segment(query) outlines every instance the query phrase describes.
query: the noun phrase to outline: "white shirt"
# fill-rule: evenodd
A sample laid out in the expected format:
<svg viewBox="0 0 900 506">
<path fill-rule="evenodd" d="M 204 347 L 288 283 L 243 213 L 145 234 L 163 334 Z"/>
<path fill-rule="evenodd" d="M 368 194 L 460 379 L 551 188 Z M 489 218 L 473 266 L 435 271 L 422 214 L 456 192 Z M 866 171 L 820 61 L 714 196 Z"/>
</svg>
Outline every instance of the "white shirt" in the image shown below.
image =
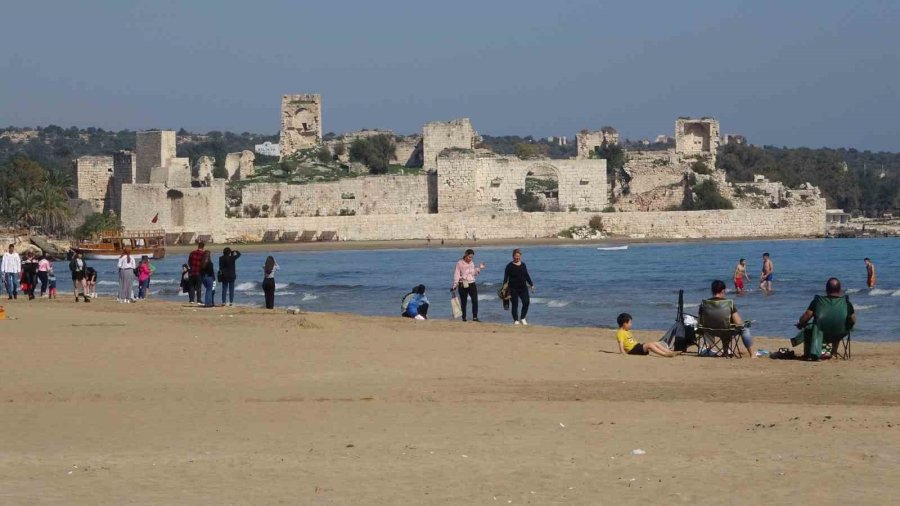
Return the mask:
<svg viewBox="0 0 900 506">
<path fill-rule="evenodd" d="M 8 252 L 3 254 L 2 261 L 2 266 L 0 266 L 0 271 L 7 273 L 21 273 L 21 259 L 19 254 L 15 252 L 11 253 Z"/>
<path fill-rule="evenodd" d="M 118 263 L 118 269 L 132 269 L 136 268 L 136 262 L 133 256 L 130 257 L 124 255 L 119 258 Z"/>
</svg>

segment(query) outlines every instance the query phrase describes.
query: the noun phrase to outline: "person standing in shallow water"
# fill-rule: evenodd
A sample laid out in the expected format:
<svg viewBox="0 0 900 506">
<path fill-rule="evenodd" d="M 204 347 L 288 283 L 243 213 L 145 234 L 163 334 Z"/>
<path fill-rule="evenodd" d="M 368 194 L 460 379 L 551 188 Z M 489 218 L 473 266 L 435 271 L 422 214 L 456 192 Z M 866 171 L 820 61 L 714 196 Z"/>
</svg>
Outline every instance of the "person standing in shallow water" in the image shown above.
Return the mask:
<svg viewBox="0 0 900 506">
<path fill-rule="evenodd" d="M 226 247 L 223 251 L 223 255 L 219 257 L 219 280 L 221 283 L 221 297 L 222 305 L 232 306 L 234 298 L 234 284 L 236 280 L 236 260 L 241 256 L 241 252 Z"/>
<path fill-rule="evenodd" d="M 876 285 L 877 280 L 876 271 L 874 264 L 868 256 L 864 261 L 866 266 L 867 276 L 867 287 L 870 289 L 874 289 Z"/>
<path fill-rule="evenodd" d="M 475 282 L 478 275 L 486 266 L 482 262 L 477 268 L 473 262 L 475 253 L 473 249 L 468 249 L 464 252 L 464 256 L 457 263 L 454 270 L 453 282 L 451 290 L 459 290 L 460 303 L 462 311 L 462 320 L 466 322 L 466 313 L 467 299 L 471 298 L 472 306 L 472 320 L 478 323 L 478 300 L 477 287 Z"/>
<path fill-rule="evenodd" d="M 773 289 L 774 273 L 774 265 L 768 252 L 763 254 L 763 264 L 760 281 L 760 289 L 768 295 L 772 293 Z"/>
<path fill-rule="evenodd" d="M 509 295 L 511 299 L 511 312 L 515 325 L 528 325 L 526 318 L 530 303 L 529 287 L 534 292 L 535 287 L 524 262 L 521 261 L 522 254 L 520 249 L 515 249 L 512 254 L 513 260 L 506 265 L 503 284 L 507 286 Z M 519 300 L 522 304 L 521 316 L 519 312 Z"/>
<path fill-rule="evenodd" d="M 265 307 L 268 309 L 274 309 L 275 283 L 275 273 L 279 267 L 273 256 L 268 256 L 264 265 L 264 278 L 262 283 L 265 299 Z"/>
</svg>

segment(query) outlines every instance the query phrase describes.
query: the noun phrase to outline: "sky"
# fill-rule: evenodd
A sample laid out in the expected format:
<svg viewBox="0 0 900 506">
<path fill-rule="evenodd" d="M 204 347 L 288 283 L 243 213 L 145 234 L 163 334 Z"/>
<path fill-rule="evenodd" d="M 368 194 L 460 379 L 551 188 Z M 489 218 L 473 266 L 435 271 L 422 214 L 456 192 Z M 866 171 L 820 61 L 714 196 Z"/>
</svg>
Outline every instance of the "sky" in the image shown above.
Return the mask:
<svg viewBox="0 0 900 506">
<path fill-rule="evenodd" d="M 0 23 L 0 126 L 94 126 L 109 129 L 185 128 L 191 131 L 278 132 L 280 95 L 290 93 L 322 93 L 324 132 L 384 128 L 403 134 L 421 132 L 423 123 L 469 116 L 478 132 L 491 135 L 573 136 L 578 130 L 614 126 L 624 138 L 639 139 L 672 134 L 677 116 L 715 116 L 723 133 L 744 134 L 752 144 L 900 151 L 900 3 L 895 0 L 742 1 L 720 0 L 683 1 L 517 0 L 431 2 L 390 0 L 326 2 L 257 0 L 253 2 L 189 1 L 3 1 Z"/>
</svg>

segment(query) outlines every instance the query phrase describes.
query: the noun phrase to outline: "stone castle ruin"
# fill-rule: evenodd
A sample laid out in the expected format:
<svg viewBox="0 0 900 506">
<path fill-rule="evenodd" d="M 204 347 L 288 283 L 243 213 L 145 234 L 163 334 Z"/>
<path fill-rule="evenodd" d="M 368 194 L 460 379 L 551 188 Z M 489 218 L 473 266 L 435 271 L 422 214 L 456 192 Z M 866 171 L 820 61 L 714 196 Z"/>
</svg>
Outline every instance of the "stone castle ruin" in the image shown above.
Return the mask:
<svg viewBox="0 0 900 506">
<path fill-rule="evenodd" d="M 314 148 L 322 142 L 321 94 L 295 94 L 282 96 L 281 105 L 281 113 L 280 148 L 282 157 L 289 156 L 302 149 Z"/>
<path fill-rule="evenodd" d="M 583 159 L 592 158 L 597 151 L 603 147 L 609 145 L 619 145 L 619 135 L 615 128 L 608 126 L 596 131 L 583 130 L 576 135 L 577 159 Z"/>
<path fill-rule="evenodd" d="M 665 238 L 817 235 L 824 232 L 824 201 L 813 186 L 792 190 L 765 180 L 733 186 L 714 165 L 720 127 L 714 118 L 678 118 L 675 127 L 675 148 L 659 151 L 626 150 L 624 169 L 607 172 L 607 160 L 597 157 L 599 147 L 619 144 L 619 133 L 612 127 L 580 132 L 575 159 L 523 158 L 495 153 L 481 147 L 481 139 L 468 118 L 424 124 L 421 135 L 399 136 L 384 130 L 365 130 L 322 139 L 321 96 L 313 93 L 282 96 L 281 158 L 326 145 L 339 160 L 321 166 L 313 163 L 308 171 L 335 170 L 343 162 L 344 173 L 305 180 L 265 179 L 276 169 L 255 167 L 251 150 L 226 155 L 223 172 L 212 157 L 199 157 L 191 168 L 188 159 L 176 157 L 174 131 L 138 132 L 135 153 L 123 152 L 111 157 L 82 157 L 74 162 L 79 197 L 88 199 L 95 209 L 119 212 L 126 229 L 164 228 L 173 240 L 189 241 L 201 236 L 214 241 L 342 239 L 371 240 L 480 237 L 485 238 L 553 237 L 567 229 L 594 223 L 597 233 Z M 396 165 L 414 168 L 384 175 L 359 175 L 348 165 L 347 150 L 354 140 L 375 135 L 392 135 L 397 145 Z M 691 184 L 712 179 L 737 209 L 718 211 L 670 211 L 680 204 Z"/>
</svg>

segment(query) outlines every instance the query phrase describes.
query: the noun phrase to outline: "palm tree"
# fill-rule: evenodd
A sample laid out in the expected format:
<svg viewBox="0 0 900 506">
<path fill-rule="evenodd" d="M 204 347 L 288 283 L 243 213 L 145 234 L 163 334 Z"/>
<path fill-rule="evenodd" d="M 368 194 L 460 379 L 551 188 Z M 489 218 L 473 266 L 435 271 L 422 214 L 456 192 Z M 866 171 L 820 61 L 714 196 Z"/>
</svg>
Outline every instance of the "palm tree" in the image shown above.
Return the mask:
<svg viewBox="0 0 900 506">
<path fill-rule="evenodd" d="M 10 195 L 8 203 L 9 209 L 8 208 L 9 215 L 17 225 L 28 227 L 37 224 L 39 212 L 38 213 L 37 191 L 29 187 L 19 187 Z"/>
<path fill-rule="evenodd" d="M 71 210 L 68 204 L 68 200 L 63 186 L 55 186 L 49 181 L 38 190 L 36 197 L 38 218 L 41 224 L 48 232 L 55 233 L 65 232 L 70 226 Z"/>
</svg>

